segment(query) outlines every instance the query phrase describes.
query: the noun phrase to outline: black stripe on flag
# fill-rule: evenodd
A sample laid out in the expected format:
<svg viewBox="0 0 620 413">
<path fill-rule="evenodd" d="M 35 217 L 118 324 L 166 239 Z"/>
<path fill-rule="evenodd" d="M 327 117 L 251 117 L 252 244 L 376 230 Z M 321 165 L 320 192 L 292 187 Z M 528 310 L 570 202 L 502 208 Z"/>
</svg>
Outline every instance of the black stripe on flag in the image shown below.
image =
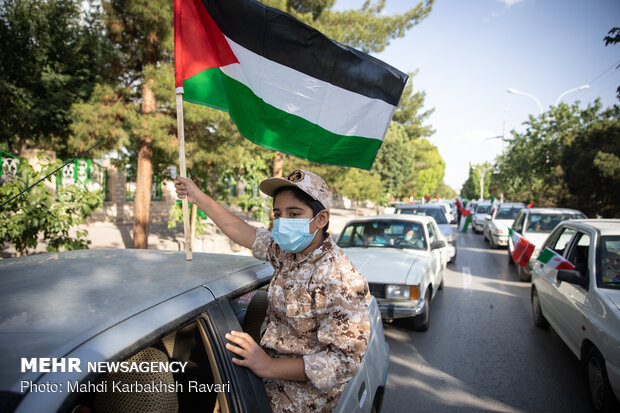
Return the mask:
<svg viewBox="0 0 620 413">
<path fill-rule="evenodd" d="M 265 6 L 254 0 L 201 0 L 205 7 L 220 29 L 226 36 L 247 49 L 268 59 L 344 89 L 372 98 L 380 99 L 394 106 L 397 105 L 409 76 L 380 60 L 330 39 L 315 29 L 279 10 Z"/>
</svg>

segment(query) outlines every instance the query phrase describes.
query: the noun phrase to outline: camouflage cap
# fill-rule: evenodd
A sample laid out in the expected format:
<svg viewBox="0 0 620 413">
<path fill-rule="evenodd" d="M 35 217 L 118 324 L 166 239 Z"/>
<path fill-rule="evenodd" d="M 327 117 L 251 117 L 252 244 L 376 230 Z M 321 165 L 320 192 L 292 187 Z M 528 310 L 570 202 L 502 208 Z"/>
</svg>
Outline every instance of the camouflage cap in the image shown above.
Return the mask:
<svg viewBox="0 0 620 413">
<path fill-rule="evenodd" d="M 289 174 L 286 178 L 269 178 L 262 181 L 259 186 L 261 191 L 268 195 L 273 197 L 277 189 L 283 187 L 296 187 L 303 191 L 314 199 L 318 201 L 329 211 L 331 204 L 331 194 L 328 187 L 323 179 L 318 175 L 309 171 L 301 169 L 297 169 Z"/>
</svg>

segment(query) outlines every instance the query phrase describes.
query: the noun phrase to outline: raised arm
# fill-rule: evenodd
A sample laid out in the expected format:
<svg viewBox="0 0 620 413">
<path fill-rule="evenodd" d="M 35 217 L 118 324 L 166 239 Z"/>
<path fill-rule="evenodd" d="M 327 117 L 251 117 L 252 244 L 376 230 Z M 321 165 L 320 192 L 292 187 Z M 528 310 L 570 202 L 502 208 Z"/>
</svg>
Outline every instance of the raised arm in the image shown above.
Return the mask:
<svg viewBox="0 0 620 413">
<path fill-rule="evenodd" d="M 182 199 L 187 196 L 189 202 L 196 204 L 200 209 L 204 211 L 227 236 L 237 243 L 247 248 L 252 248 L 256 237 L 256 228 L 251 226 L 241 219 L 227 210 L 198 188 L 191 179 L 187 178 L 178 177 L 175 184 L 177 196 Z"/>
</svg>

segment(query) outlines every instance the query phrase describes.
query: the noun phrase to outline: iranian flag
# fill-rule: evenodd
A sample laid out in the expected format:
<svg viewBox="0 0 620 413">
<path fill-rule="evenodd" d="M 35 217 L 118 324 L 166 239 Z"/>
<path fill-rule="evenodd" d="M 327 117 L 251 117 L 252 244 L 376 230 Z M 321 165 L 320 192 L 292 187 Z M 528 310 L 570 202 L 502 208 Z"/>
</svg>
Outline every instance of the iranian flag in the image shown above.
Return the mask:
<svg viewBox="0 0 620 413">
<path fill-rule="evenodd" d="M 513 243 L 513 247 L 512 258 L 515 263 L 521 266 L 526 266 L 528 263 L 535 249 L 535 246 L 523 237 L 509 228 L 509 235 Z"/>
<path fill-rule="evenodd" d="M 281 11 L 265 6 L 254 0 L 174 0 L 175 56 L 175 76 L 177 93 L 183 93 L 183 100 L 227 111 L 243 136 L 258 145 L 316 162 L 370 169 L 409 76 L 377 59 L 336 42 Z"/>
<path fill-rule="evenodd" d="M 538 257 L 537 260 L 542 262 L 546 265 L 558 270 L 563 269 L 567 269 L 571 270 L 576 267 L 569 261 L 549 248 L 545 248 Z"/>
</svg>

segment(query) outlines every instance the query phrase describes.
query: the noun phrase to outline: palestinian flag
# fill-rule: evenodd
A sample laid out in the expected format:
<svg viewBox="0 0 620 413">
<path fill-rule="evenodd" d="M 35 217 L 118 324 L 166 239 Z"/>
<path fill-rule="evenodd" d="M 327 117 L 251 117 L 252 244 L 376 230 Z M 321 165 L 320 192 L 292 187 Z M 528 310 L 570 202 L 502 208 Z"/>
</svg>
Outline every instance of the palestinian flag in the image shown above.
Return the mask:
<svg viewBox="0 0 620 413">
<path fill-rule="evenodd" d="M 471 219 L 471 211 L 467 209 L 463 208 L 459 203 L 459 206 L 461 214 L 461 218 L 459 226 L 459 232 L 467 232 Z"/>
<path fill-rule="evenodd" d="M 263 5 L 254 0 L 174 0 L 175 54 L 175 76 L 177 93 L 182 86 L 185 100 L 227 111 L 242 135 L 258 145 L 316 162 L 370 169 L 409 76 L 377 59 L 334 41 L 283 12 Z"/>
<path fill-rule="evenodd" d="M 575 269 L 575 266 L 569 261 L 549 248 L 545 248 L 538 257 L 537 260 L 542 262 L 546 265 L 558 270 L 561 269 Z"/>
<path fill-rule="evenodd" d="M 509 229 L 509 235 L 513 243 L 513 247 L 512 258 L 515 263 L 521 266 L 526 266 L 528 263 L 535 249 L 535 246 L 510 228 Z"/>
</svg>

